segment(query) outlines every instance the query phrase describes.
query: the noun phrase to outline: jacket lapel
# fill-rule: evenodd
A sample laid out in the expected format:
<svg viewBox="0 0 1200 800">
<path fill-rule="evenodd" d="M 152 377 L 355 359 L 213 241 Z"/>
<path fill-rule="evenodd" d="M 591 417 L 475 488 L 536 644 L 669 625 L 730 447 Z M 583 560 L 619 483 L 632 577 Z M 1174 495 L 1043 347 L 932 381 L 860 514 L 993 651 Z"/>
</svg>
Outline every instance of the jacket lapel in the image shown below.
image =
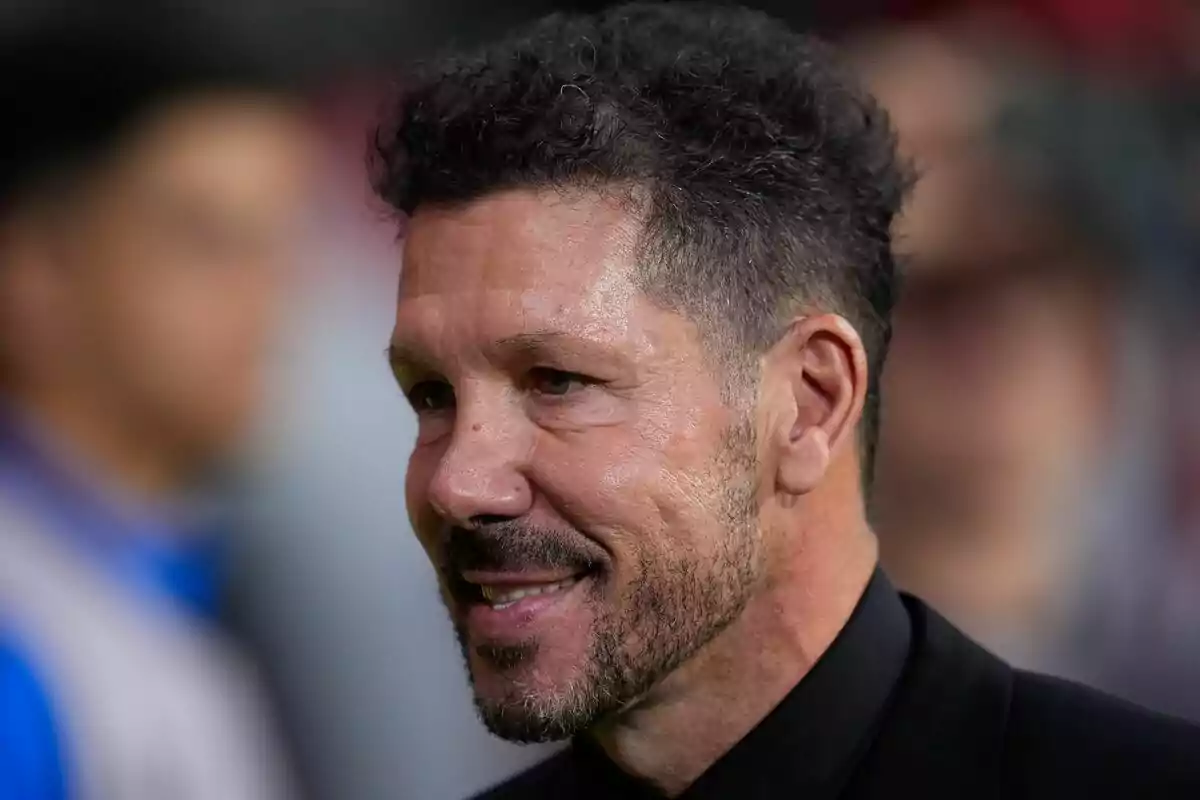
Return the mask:
<svg viewBox="0 0 1200 800">
<path fill-rule="evenodd" d="M 903 597 L 913 622 L 913 642 L 910 660 L 875 739 L 843 796 L 847 800 L 884 797 L 958 797 L 984 800 L 1000 797 L 1001 761 L 1013 679 L 1012 669 L 961 633 L 916 598 Z"/>
</svg>

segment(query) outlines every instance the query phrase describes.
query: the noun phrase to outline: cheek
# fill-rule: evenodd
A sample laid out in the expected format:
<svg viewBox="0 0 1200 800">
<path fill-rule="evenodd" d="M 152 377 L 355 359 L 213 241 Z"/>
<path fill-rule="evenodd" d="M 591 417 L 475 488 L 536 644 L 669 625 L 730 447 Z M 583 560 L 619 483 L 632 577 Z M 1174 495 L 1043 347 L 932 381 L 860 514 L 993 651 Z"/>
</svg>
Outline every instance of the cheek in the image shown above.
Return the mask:
<svg viewBox="0 0 1200 800">
<path fill-rule="evenodd" d="M 259 379 L 269 357 L 272 333 L 277 317 L 277 291 L 269 281 L 251 276 L 212 275 L 204 276 L 173 274 L 169 265 L 159 270 L 150 269 L 126 276 L 125 285 L 115 287 L 109 327 L 111 334 L 125 343 L 128 352 L 140 354 L 154 373 L 192 384 L 186 388 L 215 397 L 251 389 Z"/>
<path fill-rule="evenodd" d="M 205 276 L 175 276 L 162 287 L 162 310 L 171 312 L 170 317 L 157 320 L 163 328 L 169 326 L 184 347 L 190 348 L 197 359 L 205 359 L 209 365 L 235 373 L 259 367 L 267 355 L 278 311 L 280 289 L 265 275 L 259 275 L 252 267 L 242 275 L 228 274 L 246 265 L 224 265 L 214 268 L 225 273 Z"/>
<path fill-rule="evenodd" d="M 555 514 L 562 517 L 567 524 L 594 538 L 612 552 L 617 562 L 629 559 L 631 551 L 639 549 L 661 529 L 661 520 L 651 494 L 661 472 L 658 454 L 652 446 L 631 436 L 630 432 L 608 428 L 562 437 L 543 434 L 537 439 L 530 463 L 534 471 L 531 478 Z"/>
<path fill-rule="evenodd" d="M 540 473 L 535 478 L 558 511 L 573 525 L 596 537 L 613 552 L 619 570 L 646 558 L 656 561 L 706 549 L 705 543 L 711 536 L 713 499 L 722 487 L 711 485 L 712 450 L 695 435 L 699 427 L 682 433 L 653 429 L 618 432 L 609 429 L 592 432 L 571 443 L 548 438 L 537 445 L 533 461 Z"/>
</svg>

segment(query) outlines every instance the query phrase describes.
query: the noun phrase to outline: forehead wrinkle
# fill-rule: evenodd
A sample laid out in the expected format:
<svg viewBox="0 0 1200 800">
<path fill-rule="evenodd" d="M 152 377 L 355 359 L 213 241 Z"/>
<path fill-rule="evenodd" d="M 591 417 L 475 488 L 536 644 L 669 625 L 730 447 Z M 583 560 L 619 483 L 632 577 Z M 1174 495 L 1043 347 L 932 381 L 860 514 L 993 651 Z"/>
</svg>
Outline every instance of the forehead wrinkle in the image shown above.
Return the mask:
<svg viewBox="0 0 1200 800">
<path fill-rule="evenodd" d="M 626 326 L 612 326 L 601 320 L 589 320 L 579 325 L 579 316 L 568 309 L 548 320 L 543 319 L 515 321 L 506 313 L 485 313 L 473 322 L 452 321 L 437 326 L 432 319 L 441 316 L 440 309 L 432 313 L 425 313 L 423 322 L 398 324 L 388 349 L 389 359 L 394 369 L 448 373 L 466 367 L 484 365 L 502 366 L 513 360 L 570 355 L 613 364 L 615 358 L 632 360 L 641 354 L 654 352 L 653 337 L 643 335 L 630 340 Z M 412 318 L 402 310 L 397 319 Z M 419 301 L 408 301 L 409 308 L 416 304 L 426 305 Z M 442 330 L 441 336 L 434 332 L 434 328 Z"/>
<path fill-rule="evenodd" d="M 601 195 L 520 189 L 496 193 L 459 207 L 418 209 L 411 222 L 405 242 L 405 262 L 412 267 L 401 274 L 406 296 L 484 287 L 527 291 L 553 285 L 577 286 L 591 275 L 610 281 L 617 276 L 603 274 L 616 264 L 629 268 L 641 222 L 621 206 Z"/>
<path fill-rule="evenodd" d="M 651 354 L 663 348 L 663 336 L 646 327 L 657 309 L 647 302 L 634 281 L 640 219 L 597 195 L 566 196 L 522 190 L 485 197 L 466 206 L 419 211 L 406 241 L 405 268 L 401 282 L 397 332 L 403 317 L 408 336 L 425 339 L 424 350 L 442 344 L 447 354 L 467 346 L 485 356 L 521 336 L 557 336 L 624 350 L 631 354 Z M 436 333 L 429 330 L 435 320 L 442 326 Z"/>
<path fill-rule="evenodd" d="M 547 291 L 532 302 L 527 294 L 497 289 L 425 296 L 401 301 L 393 340 L 399 354 L 427 371 L 447 375 L 477 369 L 502 368 L 519 351 L 531 356 L 571 355 L 585 359 L 609 354 L 635 367 L 639 380 L 670 385 L 676 372 L 688 370 L 687 363 L 698 357 L 702 342 L 694 324 L 687 317 L 661 307 L 623 282 L 614 281 L 620 300 L 605 304 L 604 297 L 612 297 L 603 284 L 580 296 L 563 291 Z"/>
</svg>

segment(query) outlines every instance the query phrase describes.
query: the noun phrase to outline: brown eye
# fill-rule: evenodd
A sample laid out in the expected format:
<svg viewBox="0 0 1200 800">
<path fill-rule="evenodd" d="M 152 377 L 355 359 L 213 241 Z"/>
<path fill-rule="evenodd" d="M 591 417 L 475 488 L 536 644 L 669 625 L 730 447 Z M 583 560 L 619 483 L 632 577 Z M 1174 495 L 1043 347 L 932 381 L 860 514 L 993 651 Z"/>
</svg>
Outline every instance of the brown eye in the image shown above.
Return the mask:
<svg viewBox="0 0 1200 800">
<path fill-rule="evenodd" d="M 406 394 L 414 410 L 418 413 L 431 413 L 445 410 L 455 407 L 455 398 L 453 388 L 449 384 L 442 381 L 423 381 L 413 386 Z"/>
<path fill-rule="evenodd" d="M 549 368 L 536 368 L 530 371 L 529 377 L 532 390 L 543 395 L 558 397 L 564 396 L 585 386 L 596 382 L 580 374 Z"/>
</svg>

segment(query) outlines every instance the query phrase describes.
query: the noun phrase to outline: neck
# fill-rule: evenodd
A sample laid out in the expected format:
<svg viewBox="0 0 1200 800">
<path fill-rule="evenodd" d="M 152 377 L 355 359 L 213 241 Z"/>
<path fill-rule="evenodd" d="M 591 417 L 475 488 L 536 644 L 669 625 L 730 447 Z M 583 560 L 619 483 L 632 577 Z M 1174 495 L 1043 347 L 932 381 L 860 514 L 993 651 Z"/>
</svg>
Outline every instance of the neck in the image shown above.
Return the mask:
<svg viewBox="0 0 1200 800">
<path fill-rule="evenodd" d="M 175 495 L 187 481 L 187 472 L 180 459 L 175 458 L 163 439 L 140 429 L 135 423 L 104 412 L 101 405 L 51 397 L 18 396 L 9 399 L 17 418 L 28 421 L 36 431 L 47 436 L 47 446 L 60 450 L 62 457 L 92 477 L 96 477 L 119 493 L 142 503 L 157 504 Z"/>
<path fill-rule="evenodd" d="M 791 557 L 762 584 L 737 620 L 641 700 L 593 733 L 605 753 L 625 772 L 652 784 L 671 798 L 679 795 L 765 718 L 801 680 L 833 642 L 855 608 L 871 576 L 877 560 L 874 535 L 863 524 L 834 536 L 798 536 L 790 547 L 794 557 L 803 550 L 803 558 Z"/>
</svg>

